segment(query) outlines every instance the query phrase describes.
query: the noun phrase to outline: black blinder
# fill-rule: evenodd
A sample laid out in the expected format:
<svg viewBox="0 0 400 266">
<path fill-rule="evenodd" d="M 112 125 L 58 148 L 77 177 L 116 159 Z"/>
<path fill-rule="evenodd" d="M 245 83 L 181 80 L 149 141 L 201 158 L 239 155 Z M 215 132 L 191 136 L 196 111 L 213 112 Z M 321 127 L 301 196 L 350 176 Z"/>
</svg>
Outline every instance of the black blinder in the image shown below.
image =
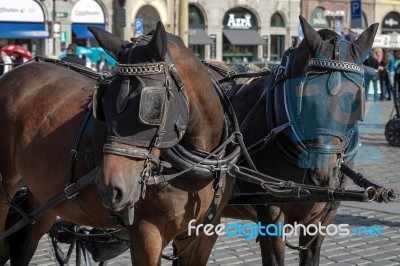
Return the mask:
<svg viewBox="0 0 400 266">
<path fill-rule="evenodd" d="M 165 87 L 161 86 L 154 86 L 148 87 L 143 88 L 141 95 L 139 111 L 139 117 L 142 122 L 149 125 L 156 125 L 161 126 L 165 110 L 165 105 L 167 101 L 167 91 Z"/>
<path fill-rule="evenodd" d="M 96 87 L 93 94 L 93 116 L 98 120 L 105 121 L 105 117 L 103 107 L 101 103 L 102 102 L 102 98 L 105 92 L 111 81 L 109 80 L 101 80 L 96 86 Z"/>
</svg>

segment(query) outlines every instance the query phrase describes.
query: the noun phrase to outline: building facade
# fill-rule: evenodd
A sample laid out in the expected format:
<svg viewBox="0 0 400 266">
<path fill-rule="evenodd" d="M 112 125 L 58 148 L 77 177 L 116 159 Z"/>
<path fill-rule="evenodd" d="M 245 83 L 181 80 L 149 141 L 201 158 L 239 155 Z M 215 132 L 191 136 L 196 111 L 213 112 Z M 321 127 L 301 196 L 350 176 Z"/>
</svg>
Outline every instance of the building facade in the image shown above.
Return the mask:
<svg viewBox="0 0 400 266">
<path fill-rule="evenodd" d="M 71 42 L 90 47 L 97 46 L 97 42 L 87 29 L 87 26 L 95 26 L 103 28 L 127 40 L 155 29 L 157 22 L 161 21 L 169 32 L 179 35 L 198 57 L 206 60 L 239 63 L 255 61 L 279 61 L 283 53 L 292 43 L 293 37 L 303 35 L 299 26 L 298 14 L 303 15 L 315 29 L 331 28 L 346 35 L 350 32 L 359 33 L 369 25 L 378 21 L 380 25 L 374 46 L 400 49 L 400 0 L 362 0 L 362 11 L 359 19 L 352 19 L 350 0 L 237 0 L 214 1 L 210 0 L 40 0 L 0 0 L 0 46 L 8 44 L 19 44 L 29 49 L 34 55 L 49 56 L 57 56 Z"/>
<path fill-rule="evenodd" d="M 285 49 L 291 45 L 292 37 L 297 36 L 298 28 L 298 14 L 300 14 L 300 0 L 281 1 L 261 0 L 232 0 L 224 1 L 202 0 L 182 0 L 178 1 L 162 0 L 140 0 L 136 1 L 127 1 L 125 6 L 126 22 L 122 33 L 126 36 L 136 36 L 154 29 L 157 21 L 161 20 L 166 27 L 167 31 L 180 35 L 193 51 L 201 58 L 206 60 L 235 62 L 242 63 L 261 60 L 279 60 Z"/>
<path fill-rule="evenodd" d="M 319 0 L 310 0 L 308 1 L 302 1 L 301 4 L 302 15 L 307 19 L 314 28 L 318 29 L 325 28 L 329 28 L 333 29 L 339 33 L 346 33 L 350 30 L 355 32 L 359 32 L 375 21 L 375 0 L 361 0 L 360 17 L 352 20 L 351 11 L 351 0 L 338 0 L 334 1 L 328 0 L 323 1 Z"/>
<path fill-rule="evenodd" d="M 20 0 L 16 1 L 4 0 L 0 0 L 0 46 L 8 44 L 17 44 L 23 46 L 31 51 L 33 55 L 49 56 L 53 57 L 58 55 L 69 43 L 73 42 L 83 46 L 96 46 L 97 43 L 86 27 L 89 26 L 97 26 L 111 31 L 113 23 L 113 1 L 109 0 L 100 1 L 92 0 Z"/>
</svg>

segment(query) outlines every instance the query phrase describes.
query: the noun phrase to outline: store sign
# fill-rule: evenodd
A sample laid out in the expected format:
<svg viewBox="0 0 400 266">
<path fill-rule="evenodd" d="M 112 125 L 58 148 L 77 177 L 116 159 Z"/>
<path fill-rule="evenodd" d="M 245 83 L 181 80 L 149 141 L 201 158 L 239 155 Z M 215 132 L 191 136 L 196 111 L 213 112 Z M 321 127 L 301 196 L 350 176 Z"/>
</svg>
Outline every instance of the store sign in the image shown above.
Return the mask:
<svg viewBox="0 0 400 266">
<path fill-rule="evenodd" d="M 237 15 L 230 13 L 232 14 L 229 14 L 228 22 L 227 22 L 226 26 L 231 29 L 248 29 L 252 28 L 252 24 L 251 22 L 252 16 L 249 14 L 245 14 L 244 17 L 237 17 Z"/>
<path fill-rule="evenodd" d="M 96 1 L 92 0 L 79 0 L 74 6 L 71 13 L 71 21 L 74 23 L 105 23 L 104 14 L 104 13 L 101 7 Z"/>
<path fill-rule="evenodd" d="M 58 18 L 67 18 L 68 16 L 68 12 L 56 12 L 55 17 Z"/>
<path fill-rule="evenodd" d="M 257 20 L 254 14 L 250 11 L 244 8 L 234 8 L 225 13 L 223 20 L 223 24 L 225 29 L 240 29 L 238 30 L 245 29 L 253 29 L 258 30 L 258 27 Z"/>
<path fill-rule="evenodd" d="M 60 37 L 60 42 L 67 42 L 67 36 L 68 36 L 66 31 L 62 31 Z"/>
<path fill-rule="evenodd" d="M 0 0 L 0 21 L 15 22 L 44 22 L 44 13 L 40 5 L 36 1 L 30 0 L 20 0 L 16 1 L 4 0 Z"/>
<path fill-rule="evenodd" d="M 396 33 L 392 34 L 377 34 L 375 37 L 372 48 L 400 48 L 400 35 Z"/>
<path fill-rule="evenodd" d="M 400 18 L 399 14 L 395 13 L 396 12 L 391 12 L 384 17 L 382 25 L 382 32 L 385 33 L 396 32 L 400 32 Z"/>
<path fill-rule="evenodd" d="M 324 12 L 325 10 L 319 7 L 318 7 L 314 9 L 311 15 L 311 19 L 310 22 L 311 26 L 315 27 L 316 28 L 329 28 L 329 24 L 327 19 L 324 14 Z"/>
</svg>

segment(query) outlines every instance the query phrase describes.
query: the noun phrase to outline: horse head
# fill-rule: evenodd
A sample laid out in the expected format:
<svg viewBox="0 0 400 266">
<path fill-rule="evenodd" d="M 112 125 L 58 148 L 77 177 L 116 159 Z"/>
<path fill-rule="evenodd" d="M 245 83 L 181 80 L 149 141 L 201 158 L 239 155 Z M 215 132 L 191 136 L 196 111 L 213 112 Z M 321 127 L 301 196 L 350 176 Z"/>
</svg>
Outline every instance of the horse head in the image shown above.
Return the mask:
<svg viewBox="0 0 400 266">
<path fill-rule="evenodd" d="M 280 110 L 286 113 L 291 124 L 291 143 L 295 142 L 298 157 L 296 162 L 300 168 L 309 169 L 310 176 L 316 184 L 327 185 L 331 176 L 337 176 L 342 162 L 350 162 L 354 157 L 358 142 L 358 134 L 357 123 L 363 120 L 365 111 L 364 86 L 364 72 L 361 65 L 368 55 L 370 50 L 379 24 L 373 24 L 362 33 L 356 41 L 350 42 L 342 38 L 334 31 L 325 29 L 317 32 L 312 28 L 304 18 L 300 16 L 300 21 L 304 34 L 304 38 L 297 48 L 287 58 L 289 66 L 286 73 L 288 78 L 285 87 L 285 110 Z"/>
<path fill-rule="evenodd" d="M 133 206 L 140 198 L 144 198 L 147 184 L 166 167 L 170 167 L 169 163 L 162 161 L 159 156 L 162 150 L 170 148 L 179 142 L 190 147 L 206 151 L 210 151 L 218 145 L 221 137 L 223 124 L 223 112 L 206 70 L 198 59 L 186 48 L 179 37 L 166 33 L 163 24 L 159 22 L 155 31 L 127 42 L 99 28 L 89 28 L 103 48 L 118 61 L 115 69 L 116 73 L 107 86 L 99 86 L 94 96 L 94 113 L 97 119 L 105 120 L 108 130 L 108 137 L 103 149 L 103 159 L 100 172 L 96 181 L 104 205 L 114 211 L 121 210 L 126 207 Z M 211 102 L 207 96 L 208 89 L 210 94 L 216 96 Z M 218 102 L 217 108 L 210 108 L 210 104 L 214 104 Z M 213 124 L 212 130 L 207 122 L 208 118 Z M 201 111 L 202 115 L 188 116 Z"/>
</svg>

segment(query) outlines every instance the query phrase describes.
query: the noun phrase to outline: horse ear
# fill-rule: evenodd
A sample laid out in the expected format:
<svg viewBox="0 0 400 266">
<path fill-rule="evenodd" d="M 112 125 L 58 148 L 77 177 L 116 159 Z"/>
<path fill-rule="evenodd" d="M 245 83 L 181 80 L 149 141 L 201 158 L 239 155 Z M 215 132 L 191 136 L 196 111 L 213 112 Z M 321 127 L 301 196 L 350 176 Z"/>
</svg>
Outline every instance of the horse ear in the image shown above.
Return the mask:
<svg viewBox="0 0 400 266">
<path fill-rule="evenodd" d="M 299 18 L 302 29 L 304 34 L 304 38 L 306 41 L 310 49 L 315 53 L 321 49 L 323 43 L 324 43 L 322 39 L 316 30 L 312 28 L 312 26 L 308 23 L 304 17 L 300 15 Z"/>
<path fill-rule="evenodd" d="M 96 27 L 89 26 L 88 28 L 90 32 L 94 35 L 96 39 L 99 43 L 102 48 L 111 56 L 112 56 L 116 61 L 118 56 L 118 52 L 123 44 L 128 43 L 125 41 L 123 41 L 118 37 L 100 28 Z"/>
<path fill-rule="evenodd" d="M 361 33 L 359 37 L 354 42 L 352 45 L 353 51 L 355 58 L 362 63 L 367 56 L 369 54 L 365 52 L 371 48 L 373 44 L 374 39 L 378 29 L 379 23 L 374 23 Z"/>
<path fill-rule="evenodd" d="M 167 50 L 167 34 L 165 30 L 164 25 L 159 21 L 157 24 L 157 26 L 152 38 L 146 47 L 146 53 L 148 57 L 156 60 L 157 61 L 164 61 L 165 59 L 166 54 Z"/>
</svg>

